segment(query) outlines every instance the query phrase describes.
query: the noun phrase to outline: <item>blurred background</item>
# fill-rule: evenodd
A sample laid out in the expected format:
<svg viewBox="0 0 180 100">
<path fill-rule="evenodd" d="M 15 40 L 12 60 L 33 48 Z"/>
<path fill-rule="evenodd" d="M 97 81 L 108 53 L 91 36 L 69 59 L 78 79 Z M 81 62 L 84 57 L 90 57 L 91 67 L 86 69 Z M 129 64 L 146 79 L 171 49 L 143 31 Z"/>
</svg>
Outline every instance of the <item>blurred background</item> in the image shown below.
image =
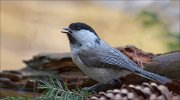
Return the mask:
<svg viewBox="0 0 180 100">
<path fill-rule="evenodd" d="M 83 1 L 33 1 L 1 1 L 1 21 L 0 19 L 1 27 L 1 39 L 0 64 L 1 70 L 19 69 L 25 66 L 22 62 L 22 60 L 29 59 L 34 55 L 41 53 L 57 53 L 70 52 L 68 40 L 65 34 L 61 34 L 61 29 L 68 26 L 71 22 L 84 22 L 88 24 L 94 28 L 100 37 L 113 47 L 124 46 L 129 45 L 133 45 L 147 52 L 158 53 L 164 53 L 170 51 L 179 49 L 180 37 L 180 31 L 179 27 L 180 17 L 180 4 L 179 0 L 150 0 L 144 1 L 140 0 L 118 1 L 93 1 L 89 0 Z"/>
</svg>

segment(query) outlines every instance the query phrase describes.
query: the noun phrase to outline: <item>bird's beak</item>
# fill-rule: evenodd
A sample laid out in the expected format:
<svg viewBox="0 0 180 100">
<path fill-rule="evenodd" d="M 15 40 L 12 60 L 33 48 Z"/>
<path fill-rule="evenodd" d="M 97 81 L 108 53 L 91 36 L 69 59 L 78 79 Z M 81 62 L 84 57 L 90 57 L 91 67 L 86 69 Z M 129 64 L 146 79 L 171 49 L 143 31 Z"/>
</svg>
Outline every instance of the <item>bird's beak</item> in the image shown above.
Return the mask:
<svg viewBox="0 0 180 100">
<path fill-rule="evenodd" d="M 60 32 L 65 33 L 67 33 L 68 34 L 72 32 L 70 28 L 61 28 L 64 29 Z"/>
</svg>

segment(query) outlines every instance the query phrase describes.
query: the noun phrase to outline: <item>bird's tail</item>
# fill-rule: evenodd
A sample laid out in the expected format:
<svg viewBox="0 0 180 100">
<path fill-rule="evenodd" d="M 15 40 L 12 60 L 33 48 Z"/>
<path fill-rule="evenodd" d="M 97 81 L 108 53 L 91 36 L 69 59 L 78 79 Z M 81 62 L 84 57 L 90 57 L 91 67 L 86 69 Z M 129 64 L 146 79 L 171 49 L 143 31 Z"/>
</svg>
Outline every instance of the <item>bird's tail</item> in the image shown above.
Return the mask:
<svg viewBox="0 0 180 100">
<path fill-rule="evenodd" d="M 137 69 L 139 70 L 135 71 L 135 73 L 143 77 L 145 77 L 151 80 L 157 81 L 161 83 L 162 84 L 164 84 L 172 82 L 172 80 L 168 78 L 155 74 L 141 69 Z"/>
</svg>

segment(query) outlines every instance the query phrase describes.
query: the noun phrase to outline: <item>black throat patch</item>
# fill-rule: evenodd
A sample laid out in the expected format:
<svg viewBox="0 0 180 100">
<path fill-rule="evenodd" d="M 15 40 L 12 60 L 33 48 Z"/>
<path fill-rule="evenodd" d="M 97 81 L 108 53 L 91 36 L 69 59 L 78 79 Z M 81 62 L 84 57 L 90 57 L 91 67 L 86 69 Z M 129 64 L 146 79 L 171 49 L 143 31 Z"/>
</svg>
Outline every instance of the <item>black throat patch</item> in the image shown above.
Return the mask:
<svg viewBox="0 0 180 100">
<path fill-rule="evenodd" d="M 77 46 L 81 46 L 81 43 L 80 43 L 73 37 L 69 34 L 67 34 L 70 44 L 77 45 Z"/>
</svg>

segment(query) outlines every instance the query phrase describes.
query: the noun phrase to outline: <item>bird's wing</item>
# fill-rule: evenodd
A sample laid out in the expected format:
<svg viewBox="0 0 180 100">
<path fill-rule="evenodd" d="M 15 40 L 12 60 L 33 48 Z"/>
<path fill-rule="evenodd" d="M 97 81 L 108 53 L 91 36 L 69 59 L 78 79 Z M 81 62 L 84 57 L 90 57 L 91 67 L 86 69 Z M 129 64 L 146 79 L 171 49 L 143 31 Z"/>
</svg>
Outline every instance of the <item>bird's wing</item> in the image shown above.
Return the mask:
<svg viewBox="0 0 180 100">
<path fill-rule="evenodd" d="M 78 53 L 78 55 L 82 62 L 86 65 L 90 67 L 108 68 L 123 69 L 128 70 L 135 73 L 139 75 L 147 78 L 153 80 L 157 81 L 163 84 L 171 82 L 171 80 L 165 77 L 149 72 L 142 69 L 138 68 L 138 65 L 133 62 L 133 61 L 128 58 L 123 54 L 117 50 L 116 49 L 112 49 L 109 51 L 102 51 L 100 52 L 96 51 L 98 52 L 91 50 L 87 51 L 83 51 L 80 53 Z"/>
<path fill-rule="evenodd" d="M 108 68 L 122 69 L 131 70 L 129 71 L 134 71 L 136 69 L 135 66 L 138 66 L 123 54 L 117 50 L 115 49 L 111 49 L 108 51 L 103 51 L 105 50 L 98 52 L 91 50 L 85 51 L 85 50 L 80 52 L 79 54 L 78 52 L 78 55 L 82 62 L 86 65 L 90 67 Z"/>
</svg>

